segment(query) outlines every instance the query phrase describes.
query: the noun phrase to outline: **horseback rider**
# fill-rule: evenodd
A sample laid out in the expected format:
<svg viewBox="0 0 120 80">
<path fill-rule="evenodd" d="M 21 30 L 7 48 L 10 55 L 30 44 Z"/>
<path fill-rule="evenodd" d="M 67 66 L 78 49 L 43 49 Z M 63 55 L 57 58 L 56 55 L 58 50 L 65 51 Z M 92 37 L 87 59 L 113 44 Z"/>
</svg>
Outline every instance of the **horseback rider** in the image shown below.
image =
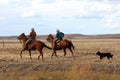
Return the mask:
<svg viewBox="0 0 120 80">
<path fill-rule="evenodd" d="M 56 30 L 57 34 L 56 32 L 56 38 L 54 42 L 54 47 L 52 48 L 55 48 L 56 47 L 58 42 L 62 40 L 64 36 L 64 33 L 62 31 L 61 33 L 59 29 Z"/>
<path fill-rule="evenodd" d="M 24 48 L 27 48 L 29 43 L 31 43 L 36 40 L 36 33 L 34 29 L 35 28 L 32 28 L 30 33 L 28 37 L 29 38 L 26 42 Z"/>
</svg>

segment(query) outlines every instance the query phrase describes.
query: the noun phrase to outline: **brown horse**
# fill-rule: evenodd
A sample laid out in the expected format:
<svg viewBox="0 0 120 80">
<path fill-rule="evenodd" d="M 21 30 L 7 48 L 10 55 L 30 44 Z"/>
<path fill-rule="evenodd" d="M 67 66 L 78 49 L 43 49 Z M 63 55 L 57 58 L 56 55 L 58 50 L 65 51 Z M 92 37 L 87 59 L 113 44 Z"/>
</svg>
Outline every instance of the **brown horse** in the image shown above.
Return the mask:
<svg viewBox="0 0 120 80">
<path fill-rule="evenodd" d="M 28 44 L 28 47 L 25 49 L 24 50 L 25 43 L 28 39 L 26 35 L 23 33 L 19 35 L 18 38 L 21 42 L 22 39 L 22 43 L 23 49 L 21 51 L 20 56 L 22 60 L 22 52 L 27 50 L 28 52 L 29 50 L 30 59 L 32 59 L 31 54 L 32 49 L 33 50 L 37 50 L 40 54 L 38 57 L 38 61 L 40 57 L 41 55 L 42 57 L 42 62 L 44 60 L 43 57 L 43 52 L 42 51 L 44 47 L 49 48 L 47 49 L 51 49 L 51 48 L 47 46 L 44 42 L 40 41 L 37 40 L 32 43 L 33 44 Z"/>
<path fill-rule="evenodd" d="M 66 54 L 66 50 L 67 48 L 71 51 L 72 55 L 74 58 L 75 60 L 75 57 L 73 53 L 73 50 L 71 49 L 74 49 L 73 43 L 70 41 L 66 39 L 60 41 L 54 49 L 53 47 L 54 45 L 54 36 L 53 38 L 52 34 L 49 34 L 47 38 L 47 42 L 48 40 L 51 44 L 52 49 L 53 48 L 53 52 L 51 56 L 52 59 L 52 57 L 55 53 L 55 55 L 58 59 L 56 52 L 56 50 L 63 50 L 64 52 L 64 58 Z"/>
</svg>

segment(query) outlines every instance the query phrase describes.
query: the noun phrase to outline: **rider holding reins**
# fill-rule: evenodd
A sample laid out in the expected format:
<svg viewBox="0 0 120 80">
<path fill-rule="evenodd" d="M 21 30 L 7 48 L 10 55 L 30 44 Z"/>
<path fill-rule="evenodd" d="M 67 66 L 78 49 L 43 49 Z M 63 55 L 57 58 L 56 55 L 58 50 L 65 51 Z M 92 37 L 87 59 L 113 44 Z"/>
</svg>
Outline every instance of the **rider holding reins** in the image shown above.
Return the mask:
<svg viewBox="0 0 120 80">
<path fill-rule="evenodd" d="M 31 43 L 36 40 L 36 33 L 34 29 L 35 28 L 32 28 L 30 33 L 28 37 L 29 38 L 26 42 L 24 48 L 27 48 L 29 43 Z"/>
<path fill-rule="evenodd" d="M 58 42 L 62 40 L 64 36 L 64 33 L 62 31 L 61 33 L 59 29 L 57 29 L 56 32 L 57 32 L 56 35 L 56 39 L 54 43 L 54 47 L 52 48 L 55 48 Z"/>
</svg>

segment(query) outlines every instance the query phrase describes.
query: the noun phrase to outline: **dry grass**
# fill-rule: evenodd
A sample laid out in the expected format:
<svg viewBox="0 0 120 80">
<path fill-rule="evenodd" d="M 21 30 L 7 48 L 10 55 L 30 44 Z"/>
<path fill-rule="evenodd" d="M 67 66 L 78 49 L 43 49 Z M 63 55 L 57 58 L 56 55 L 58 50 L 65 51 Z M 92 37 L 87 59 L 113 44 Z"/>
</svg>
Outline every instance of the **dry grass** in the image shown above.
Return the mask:
<svg viewBox="0 0 120 80">
<path fill-rule="evenodd" d="M 20 58 L 19 53 L 21 48 L 21 44 L 19 43 L 14 44 L 9 43 L 5 44 L 5 45 L 4 49 L 2 44 L 0 44 L 0 80 L 119 80 L 120 78 L 119 76 L 120 72 L 120 39 L 82 39 L 78 40 L 73 40 L 73 44 L 75 45 L 75 49 L 74 51 L 76 58 L 76 60 L 73 59 L 72 56 L 69 51 L 65 59 L 63 60 L 62 61 L 63 53 L 62 51 L 58 51 L 57 54 L 58 52 L 59 59 L 55 58 L 55 57 L 51 60 L 50 58 L 52 51 L 45 49 L 43 50 L 44 54 L 45 61 L 43 62 L 40 61 L 42 60 L 37 60 L 37 56 L 39 55 L 37 51 L 33 51 L 32 54 L 32 58 L 33 58 L 32 62 L 29 58 L 29 55 L 27 51 L 26 50 L 23 54 L 23 58 L 21 61 Z M 102 52 L 110 52 L 114 55 L 112 60 L 107 60 L 107 58 L 102 59 L 104 60 L 99 60 L 99 57 L 94 54 L 98 51 L 98 50 Z M 50 46 L 50 44 L 43 40 L 46 44 Z M 15 40 L 10 40 L 12 42 L 17 41 Z M 9 42 L 9 40 L 7 40 L 5 41 Z"/>
</svg>

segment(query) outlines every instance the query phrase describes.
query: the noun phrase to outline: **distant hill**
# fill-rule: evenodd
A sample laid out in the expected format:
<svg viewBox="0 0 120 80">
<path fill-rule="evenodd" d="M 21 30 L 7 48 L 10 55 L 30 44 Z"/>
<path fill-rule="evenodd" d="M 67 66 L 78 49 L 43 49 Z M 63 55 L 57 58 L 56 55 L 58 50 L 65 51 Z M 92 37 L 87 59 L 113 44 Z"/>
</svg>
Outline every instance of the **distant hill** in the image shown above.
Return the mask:
<svg viewBox="0 0 120 80">
<path fill-rule="evenodd" d="M 87 39 L 88 38 L 101 39 L 120 39 L 120 34 L 105 34 L 101 35 L 86 35 Z"/>
<path fill-rule="evenodd" d="M 109 34 L 95 35 L 91 35 L 77 34 L 65 34 L 65 38 L 70 39 L 120 39 L 120 34 Z M 0 39 L 17 39 L 17 36 L 0 36 Z M 38 35 L 37 38 L 40 39 L 46 39 L 47 37 L 47 35 Z M 55 35 L 54 34 L 54 36 L 55 36 Z"/>
<path fill-rule="evenodd" d="M 67 34 L 66 36 L 67 38 L 76 39 L 80 39 L 78 38 L 83 39 L 120 39 L 120 34 L 109 34 L 95 35 L 90 35 L 76 34 Z"/>
</svg>

